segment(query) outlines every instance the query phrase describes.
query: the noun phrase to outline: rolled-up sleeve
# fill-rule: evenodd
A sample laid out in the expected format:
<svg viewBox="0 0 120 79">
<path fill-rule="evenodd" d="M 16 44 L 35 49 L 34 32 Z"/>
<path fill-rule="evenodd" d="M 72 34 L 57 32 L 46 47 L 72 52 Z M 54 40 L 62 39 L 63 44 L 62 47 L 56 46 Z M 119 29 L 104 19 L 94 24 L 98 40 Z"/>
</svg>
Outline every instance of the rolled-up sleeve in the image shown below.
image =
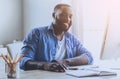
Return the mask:
<svg viewBox="0 0 120 79">
<path fill-rule="evenodd" d="M 84 54 L 84 56 L 85 54 L 88 59 L 88 64 L 93 64 L 93 58 L 91 52 L 86 49 L 82 44 L 83 43 L 81 43 L 76 39 L 74 39 L 74 45 L 76 49 L 76 55 L 79 56 Z"/>
<path fill-rule="evenodd" d="M 24 56 L 21 61 L 20 64 L 20 68 L 24 70 L 24 68 L 25 62 L 29 60 L 33 60 L 34 56 L 33 58 L 34 54 L 33 51 L 32 51 L 26 47 L 22 49 L 22 54 L 24 54 Z"/>
<path fill-rule="evenodd" d="M 93 58 L 91 54 L 92 53 L 88 53 L 84 54 L 86 55 L 88 59 L 88 64 L 90 64 L 88 65 L 93 64 Z"/>
<path fill-rule="evenodd" d="M 24 54 L 24 56 L 21 61 L 20 64 L 20 68 L 23 69 L 24 69 L 25 62 L 29 60 L 34 60 L 34 56 L 37 48 L 38 38 L 38 36 L 37 29 L 33 29 L 24 39 L 23 42 L 23 46 L 21 50 L 21 54 Z"/>
</svg>

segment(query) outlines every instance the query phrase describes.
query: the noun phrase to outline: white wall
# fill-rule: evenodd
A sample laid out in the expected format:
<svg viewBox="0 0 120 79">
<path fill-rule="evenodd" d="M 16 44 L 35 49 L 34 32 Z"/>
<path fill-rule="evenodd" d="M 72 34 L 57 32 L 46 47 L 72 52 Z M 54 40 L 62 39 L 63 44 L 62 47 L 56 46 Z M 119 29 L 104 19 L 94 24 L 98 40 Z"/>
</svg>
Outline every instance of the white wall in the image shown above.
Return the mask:
<svg viewBox="0 0 120 79">
<path fill-rule="evenodd" d="M 52 20 L 52 15 L 53 9 L 56 4 L 61 2 L 61 0 L 0 0 L 0 45 L 3 44 L 11 43 L 12 41 L 16 39 L 19 40 L 23 40 L 24 35 L 26 35 L 31 28 L 37 26 L 41 26 L 50 24 Z"/>
<path fill-rule="evenodd" d="M 109 10 L 110 14 L 109 12 L 109 17 L 110 19 L 109 18 L 108 31 L 106 37 L 105 43 L 102 56 L 102 59 L 118 59 L 116 60 L 120 59 L 120 0 L 111 0 L 111 2 L 109 4 L 110 12 Z"/>
<path fill-rule="evenodd" d="M 95 60 L 95 61 L 99 59 L 100 57 L 102 44 L 104 35 L 105 28 L 107 23 L 108 12 L 107 7 L 105 0 L 82 0 L 84 1 L 83 8 L 84 12 L 83 10 L 83 39 L 85 47 L 87 47 L 92 53 Z"/>
<path fill-rule="evenodd" d="M 22 30 L 21 15 L 21 0 L 0 0 L 0 44 L 4 44 L 9 43 L 13 41 L 15 39 L 21 40 L 22 38 Z"/>
<path fill-rule="evenodd" d="M 61 0 L 25 0 L 23 1 L 24 5 L 23 3 L 24 9 L 24 35 L 26 35 L 31 28 L 34 27 L 38 26 L 49 25 L 51 23 L 52 19 L 52 15 L 53 9 L 56 4 L 61 2 Z"/>
</svg>

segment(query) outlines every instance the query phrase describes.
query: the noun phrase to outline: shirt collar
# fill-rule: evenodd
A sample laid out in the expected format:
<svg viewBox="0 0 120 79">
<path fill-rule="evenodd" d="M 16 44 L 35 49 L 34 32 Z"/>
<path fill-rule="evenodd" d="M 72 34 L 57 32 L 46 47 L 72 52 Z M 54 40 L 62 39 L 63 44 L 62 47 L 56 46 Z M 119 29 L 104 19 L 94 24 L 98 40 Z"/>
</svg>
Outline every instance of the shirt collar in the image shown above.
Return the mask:
<svg viewBox="0 0 120 79">
<path fill-rule="evenodd" d="M 52 23 L 48 26 L 48 30 L 50 30 L 54 31 L 53 24 Z"/>
<path fill-rule="evenodd" d="M 54 36 L 56 36 L 54 32 L 53 23 L 51 23 L 48 27 L 48 31 L 51 31 L 52 32 Z"/>
</svg>

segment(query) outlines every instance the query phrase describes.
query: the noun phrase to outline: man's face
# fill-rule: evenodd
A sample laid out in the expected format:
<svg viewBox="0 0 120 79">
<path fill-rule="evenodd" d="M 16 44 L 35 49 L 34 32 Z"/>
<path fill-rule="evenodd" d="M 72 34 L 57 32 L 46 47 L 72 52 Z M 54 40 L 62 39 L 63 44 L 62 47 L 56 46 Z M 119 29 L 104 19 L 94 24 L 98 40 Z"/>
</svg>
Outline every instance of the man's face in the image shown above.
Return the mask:
<svg viewBox="0 0 120 79">
<path fill-rule="evenodd" d="M 54 18 L 57 25 L 57 28 L 59 28 L 59 30 L 63 31 L 67 31 L 70 27 L 72 23 L 72 11 L 70 7 L 64 6 L 63 7 L 57 10 L 54 15 Z"/>
</svg>

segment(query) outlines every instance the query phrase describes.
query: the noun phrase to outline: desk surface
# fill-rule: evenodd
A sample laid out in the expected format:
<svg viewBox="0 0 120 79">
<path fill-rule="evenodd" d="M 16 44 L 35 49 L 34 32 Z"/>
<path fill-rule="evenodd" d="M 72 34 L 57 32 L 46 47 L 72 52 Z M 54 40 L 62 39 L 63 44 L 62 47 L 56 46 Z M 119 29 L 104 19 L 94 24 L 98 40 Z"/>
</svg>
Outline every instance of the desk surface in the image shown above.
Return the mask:
<svg viewBox="0 0 120 79">
<path fill-rule="evenodd" d="M 20 79 L 79 79 L 76 77 L 71 76 L 64 74 L 66 73 L 58 73 L 54 72 L 44 71 L 35 70 L 33 71 L 23 71 L 20 75 Z M 118 79 L 119 78 L 120 79 L 120 77 L 118 76 L 103 76 L 99 77 L 85 77 L 80 79 L 109 79 L 113 78 L 114 79 Z"/>
<path fill-rule="evenodd" d="M 33 70 L 29 71 L 20 71 L 20 75 L 19 73 L 20 78 L 18 79 L 80 79 L 78 78 L 73 76 L 67 75 L 64 73 L 60 73 L 47 71 L 37 70 Z M 79 78 L 82 79 L 120 79 L 120 74 L 116 75 L 118 76 L 103 76 L 93 77 L 89 77 Z M 0 77 L 0 79 L 7 79 L 5 74 L 4 76 Z M 119 71 L 120 73 L 120 70 L 116 70 Z"/>
<path fill-rule="evenodd" d="M 20 78 L 18 79 L 79 79 L 76 77 L 71 76 L 64 74 L 66 73 L 59 73 L 46 71 L 34 70 L 32 71 L 21 71 L 20 74 Z M 79 78 L 82 79 L 120 79 L 120 76 L 101 76 L 97 77 L 89 77 Z M 1 79 L 7 79 L 6 76 L 4 76 L 0 78 Z"/>
<path fill-rule="evenodd" d="M 18 79 L 120 79 L 120 70 L 115 70 L 113 71 L 117 72 L 117 76 L 103 76 L 93 77 L 89 77 L 79 78 L 68 75 L 64 74 L 66 73 L 61 73 L 46 71 L 38 70 L 24 71 L 20 70 L 20 75 L 19 73 L 20 78 Z M 0 71 L 0 79 L 7 79 L 5 74 L 3 75 L 2 76 L 3 72 L 2 74 L 3 71 Z M 79 68 L 84 66 L 78 66 Z M 89 66 L 85 66 L 83 67 L 87 67 Z M 92 67 L 94 67 L 93 64 Z M 91 67 L 90 65 L 89 67 Z"/>
</svg>

